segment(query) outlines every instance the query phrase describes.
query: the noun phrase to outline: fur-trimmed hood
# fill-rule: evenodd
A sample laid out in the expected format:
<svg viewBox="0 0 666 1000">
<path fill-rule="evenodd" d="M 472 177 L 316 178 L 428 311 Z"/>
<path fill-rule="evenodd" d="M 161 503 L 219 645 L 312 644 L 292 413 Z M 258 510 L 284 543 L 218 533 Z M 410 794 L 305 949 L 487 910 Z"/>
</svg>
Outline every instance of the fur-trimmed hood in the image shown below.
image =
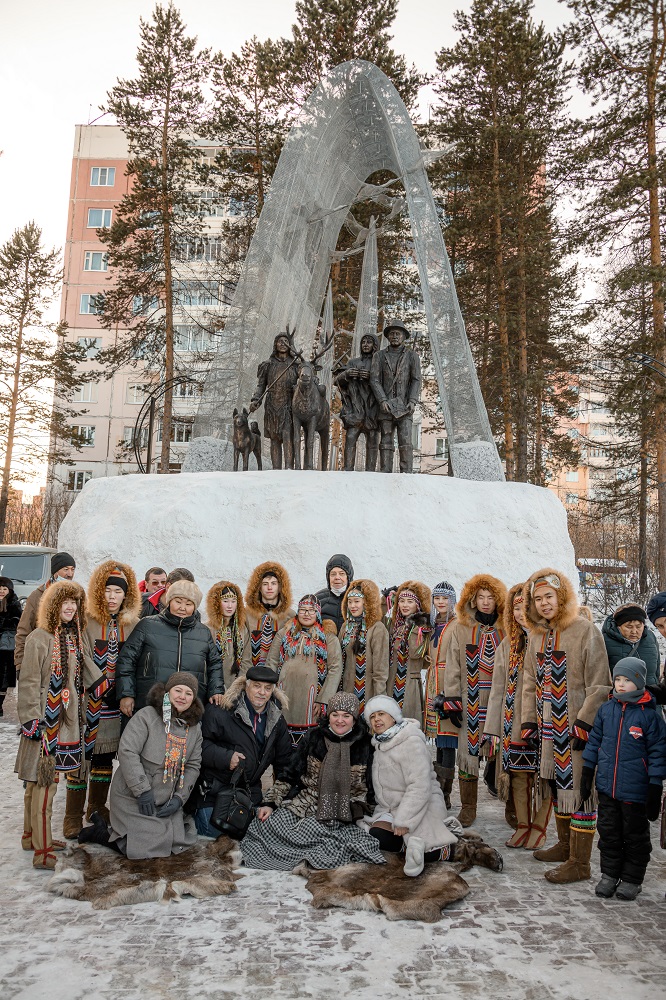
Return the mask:
<svg viewBox="0 0 666 1000">
<path fill-rule="evenodd" d="M 381 597 L 378 586 L 370 580 L 364 579 L 357 579 L 352 581 L 343 599 L 341 608 L 343 619 L 347 618 L 347 600 L 349 592 L 353 589 L 359 590 L 363 593 L 365 605 L 366 628 L 368 630 L 382 618 Z"/>
<path fill-rule="evenodd" d="M 550 629 L 564 631 L 574 623 L 579 616 L 579 609 L 577 597 L 571 581 L 558 570 L 551 568 L 544 568 L 532 574 L 525 584 L 523 590 L 525 615 L 528 627 L 532 631 L 542 635 Z M 556 575 L 559 579 L 562 587 L 557 591 L 558 597 L 558 611 L 554 619 L 548 622 L 538 615 L 531 592 L 531 586 L 537 579 L 550 575 Z"/>
<path fill-rule="evenodd" d="M 37 627 L 55 636 L 60 620 L 60 614 L 63 603 L 68 600 L 75 600 L 79 606 L 78 616 L 81 630 L 86 628 L 86 604 L 85 593 L 81 585 L 73 581 L 62 580 L 47 587 L 39 603 L 37 621 Z"/>
<path fill-rule="evenodd" d="M 472 605 L 472 601 L 480 589 L 486 589 L 492 592 L 496 602 L 496 609 L 501 628 L 504 622 L 504 613 L 507 600 L 507 589 L 502 581 L 486 573 L 481 573 L 474 576 L 464 584 L 456 608 L 456 614 L 457 620 L 467 627 L 474 627 L 477 623 L 475 615 L 476 610 Z"/>
<path fill-rule="evenodd" d="M 222 624 L 222 615 L 220 602 L 222 592 L 228 588 L 234 591 L 237 599 L 237 616 L 238 628 L 241 632 L 246 622 L 245 605 L 241 589 L 231 581 L 221 580 L 211 587 L 206 597 L 206 623 L 215 635 Z"/>
<path fill-rule="evenodd" d="M 290 581 L 287 571 L 280 563 L 269 561 L 261 564 L 254 569 L 247 585 L 245 597 L 245 606 L 247 613 L 258 618 L 268 613 L 275 618 L 285 614 L 291 608 L 292 594 Z M 269 611 L 260 602 L 260 587 L 263 577 L 269 573 L 275 575 L 279 583 L 279 596 L 277 605 Z"/>
<path fill-rule="evenodd" d="M 516 595 L 522 592 L 524 587 L 523 582 L 512 586 L 508 591 L 504 611 L 503 620 L 504 634 L 508 636 L 510 641 L 513 641 L 515 635 L 522 630 L 516 621 L 513 614 L 513 603 Z"/>
<path fill-rule="evenodd" d="M 221 707 L 227 710 L 232 711 L 237 705 L 246 688 L 246 683 L 247 679 L 245 675 L 240 675 L 233 683 L 225 693 L 222 699 Z M 289 707 L 289 701 L 287 695 L 280 689 L 276 686 L 273 692 L 272 698 L 277 704 L 278 710 L 283 711 Z"/>
<path fill-rule="evenodd" d="M 172 704 L 172 717 L 182 720 L 186 724 L 190 726 L 194 726 L 201 722 L 204 712 L 204 707 L 202 702 L 197 695 L 193 701 L 189 709 L 182 713 L 178 713 Z M 165 685 L 162 683 L 157 683 L 151 687 L 148 693 L 146 701 L 146 705 L 152 707 L 162 719 L 163 703 L 165 691 Z"/>
<path fill-rule="evenodd" d="M 429 620 L 432 598 L 430 589 L 425 583 L 414 580 L 408 580 L 399 585 L 395 593 L 393 600 L 393 609 L 397 608 L 400 596 L 403 591 L 413 591 L 418 598 L 421 606 L 421 613 L 427 615 Z"/>
<path fill-rule="evenodd" d="M 114 575 L 125 577 L 128 588 L 118 615 L 118 623 L 123 627 L 134 626 L 139 619 L 142 603 L 142 599 L 134 572 L 130 566 L 114 560 L 107 560 L 96 568 L 92 574 L 89 582 L 87 594 L 87 615 L 103 626 L 107 624 L 109 617 L 108 607 L 105 598 L 105 588 L 107 579 Z"/>
</svg>

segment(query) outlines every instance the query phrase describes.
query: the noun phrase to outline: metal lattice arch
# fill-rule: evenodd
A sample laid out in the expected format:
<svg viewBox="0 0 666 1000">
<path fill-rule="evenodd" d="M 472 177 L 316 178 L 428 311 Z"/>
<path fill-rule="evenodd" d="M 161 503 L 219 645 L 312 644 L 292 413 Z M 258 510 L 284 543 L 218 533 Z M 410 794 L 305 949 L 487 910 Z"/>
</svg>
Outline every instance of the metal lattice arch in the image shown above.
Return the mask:
<svg viewBox="0 0 666 1000">
<path fill-rule="evenodd" d="M 391 171 L 404 185 L 434 367 L 455 477 L 496 481 L 505 479 L 478 381 L 457 298 L 452 273 L 419 142 L 406 107 L 389 79 L 373 64 L 356 59 L 336 67 L 315 89 L 287 138 L 238 283 L 217 354 L 207 376 L 194 431 L 196 437 L 216 437 L 221 445 L 230 440 L 232 409 L 248 404 L 254 389 L 258 363 L 270 355 L 275 335 L 288 325 L 296 328 L 296 343 L 309 351 L 319 322 L 339 233 L 351 206 L 362 197 L 366 180 L 378 170 Z"/>
</svg>

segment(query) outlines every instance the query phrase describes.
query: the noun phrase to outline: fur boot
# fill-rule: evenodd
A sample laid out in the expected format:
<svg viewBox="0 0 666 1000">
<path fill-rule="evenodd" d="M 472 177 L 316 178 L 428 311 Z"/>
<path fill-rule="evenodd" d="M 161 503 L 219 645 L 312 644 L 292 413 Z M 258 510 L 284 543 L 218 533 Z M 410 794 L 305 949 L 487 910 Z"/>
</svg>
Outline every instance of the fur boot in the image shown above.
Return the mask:
<svg viewBox="0 0 666 1000">
<path fill-rule="evenodd" d="M 93 773 L 91 776 L 88 787 L 88 803 L 86 811 L 86 819 L 90 821 L 94 813 L 98 813 L 107 824 L 109 821 L 109 811 L 106 804 L 110 785 L 110 777 L 99 778 Z"/>
<path fill-rule="evenodd" d="M 547 849 L 543 849 L 534 851 L 533 856 L 537 860 L 545 862 L 565 862 L 569 859 L 570 847 L 570 825 L 571 819 L 570 815 L 563 815 L 556 813 L 556 822 L 558 841 L 555 845 Z"/>
<path fill-rule="evenodd" d="M 549 882 L 557 884 L 565 884 L 590 879 L 591 877 L 590 860 L 594 838 L 592 833 L 575 829 L 570 829 L 570 848 L 569 859 L 555 869 L 546 872 L 545 877 Z"/>
<path fill-rule="evenodd" d="M 477 810 L 478 784 L 478 777 L 474 776 L 465 776 L 459 775 L 459 784 L 462 809 L 457 817 L 463 828 L 467 828 L 473 824 L 476 818 Z"/>
<path fill-rule="evenodd" d="M 517 818 L 517 826 L 515 832 L 505 843 L 510 848 L 523 848 L 530 834 L 530 811 L 529 778 L 527 773 L 518 771 L 511 774 L 511 793 Z"/>
<path fill-rule="evenodd" d="M 63 833 L 66 839 L 76 839 L 83 826 L 83 816 L 85 807 L 87 787 L 76 779 L 74 784 L 67 783 L 66 798 L 66 808 L 63 823 Z"/>
<path fill-rule="evenodd" d="M 443 793 L 447 810 L 451 809 L 451 794 L 453 786 L 453 781 L 455 774 L 454 769 L 445 767 L 438 763 L 433 764 L 437 779 Z"/>
<path fill-rule="evenodd" d="M 407 844 L 404 867 L 403 870 L 405 875 L 412 877 L 420 875 L 424 868 L 424 863 L 425 845 L 423 840 L 417 837 L 411 836 Z"/>
<path fill-rule="evenodd" d="M 545 844 L 547 835 L 547 830 L 553 805 L 552 798 L 548 797 L 543 799 L 541 805 L 531 821 L 531 826 L 529 835 L 524 845 L 525 850 L 534 851 L 539 850 Z"/>
</svg>

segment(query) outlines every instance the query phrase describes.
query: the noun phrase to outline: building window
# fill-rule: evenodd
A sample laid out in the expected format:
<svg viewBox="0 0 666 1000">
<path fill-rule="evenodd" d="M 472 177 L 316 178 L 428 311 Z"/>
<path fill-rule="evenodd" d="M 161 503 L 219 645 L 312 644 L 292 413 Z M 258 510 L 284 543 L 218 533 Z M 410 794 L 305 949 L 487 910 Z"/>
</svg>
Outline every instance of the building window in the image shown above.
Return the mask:
<svg viewBox="0 0 666 1000">
<path fill-rule="evenodd" d="M 103 297 L 100 293 L 95 294 L 95 293 L 90 294 L 86 293 L 81 295 L 80 302 L 80 313 L 82 314 L 99 315 L 102 310 L 102 301 Z"/>
<path fill-rule="evenodd" d="M 72 397 L 72 402 L 79 403 L 88 403 L 97 401 L 98 391 L 98 383 L 85 383 L 75 390 Z"/>
<path fill-rule="evenodd" d="M 70 471 L 68 475 L 68 490 L 77 492 L 82 490 L 84 486 L 92 477 L 92 471 Z"/>
<path fill-rule="evenodd" d="M 578 504 L 578 495 L 575 493 L 566 493 L 566 504 L 574 506 Z"/>
<path fill-rule="evenodd" d="M 71 441 L 72 445 L 78 448 L 85 447 L 94 447 L 95 441 L 95 425 L 74 425 L 71 429 Z"/>
<path fill-rule="evenodd" d="M 112 218 L 112 209 L 97 209 L 89 208 L 87 215 L 87 228 L 93 228 L 97 229 L 110 227 Z"/>
<path fill-rule="evenodd" d="M 202 387 L 197 383 L 189 382 L 178 383 L 174 388 L 174 396 L 180 398 L 192 398 L 197 396 L 201 393 Z"/>
<path fill-rule="evenodd" d="M 141 384 L 128 384 L 126 392 L 126 402 L 130 404 L 142 404 L 145 402 L 146 394 L 146 386 Z"/>
<path fill-rule="evenodd" d="M 114 186 L 115 182 L 115 167 L 93 167 L 91 170 L 91 186 Z"/>
<path fill-rule="evenodd" d="M 607 425 L 601 424 L 595 424 L 590 424 L 589 435 L 591 437 L 604 437 L 608 436 L 609 429 Z"/>
<path fill-rule="evenodd" d="M 447 443 L 446 439 L 441 438 L 437 438 L 436 440 L 435 457 L 438 459 L 445 460 L 448 458 L 448 454 Z"/>
<path fill-rule="evenodd" d="M 145 315 L 158 309 L 160 306 L 159 298 L 155 296 L 150 296 L 136 295 L 133 300 L 133 313 L 136 315 Z"/>
<path fill-rule="evenodd" d="M 224 201 L 216 190 L 200 190 L 193 193 L 199 215 L 202 217 L 219 217 L 224 216 Z"/>
<path fill-rule="evenodd" d="M 108 261 L 107 254 L 103 252 L 86 251 L 84 259 L 84 271 L 106 271 L 108 268 Z"/>
<path fill-rule="evenodd" d="M 174 443 L 187 443 L 191 440 L 192 434 L 192 423 L 189 421 L 177 420 L 173 419 L 172 423 L 170 440 Z M 158 443 L 162 441 L 162 422 L 158 422 L 157 439 Z"/>
<path fill-rule="evenodd" d="M 194 239 L 181 240 L 179 257 L 184 261 L 215 262 L 220 260 L 222 256 L 222 241 L 221 237 L 199 237 Z"/>
<path fill-rule="evenodd" d="M 571 470 L 566 472 L 566 482 L 579 482 L 579 475 L 578 470 Z"/>
<path fill-rule="evenodd" d="M 135 426 L 125 426 L 123 429 L 123 433 L 122 444 L 127 447 L 133 447 Z M 147 445 L 148 439 L 148 428 L 144 426 L 141 430 L 140 439 L 140 447 L 144 449 Z"/>
<path fill-rule="evenodd" d="M 177 325 L 174 327 L 175 333 L 175 350 L 178 352 L 199 352 L 211 349 L 211 338 L 208 332 L 195 325 Z"/>
<path fill-rule="evenodd" d="M 542 415 L 551 417 L 554 416 L 555 411 L 553 406 L 555 405 L 546 403 L 542 405 Z"/>
<path fill-rule="evenodd" d="M 220 284 L 216 281 L 174 281 L 174 303 L 183 306 L 211 306 L 220 303 Z"/>
<path fill-rule="evenodd" d="M 102 337 L 78 337 L 78 345 L 85 350 L 85 355 L 86 359 L 93 359 L 98 355 L 102 348 Z"/>
</svg>

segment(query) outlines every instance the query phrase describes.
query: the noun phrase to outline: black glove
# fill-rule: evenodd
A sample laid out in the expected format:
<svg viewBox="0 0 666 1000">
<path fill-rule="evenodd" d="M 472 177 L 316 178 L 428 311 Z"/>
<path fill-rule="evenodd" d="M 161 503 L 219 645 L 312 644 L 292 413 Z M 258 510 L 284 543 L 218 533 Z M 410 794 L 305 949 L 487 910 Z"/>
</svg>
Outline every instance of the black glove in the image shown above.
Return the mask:
<svg viewBox="0 0 666 1000">
<path fill-rule="evenodd" d="M 573 737 L 571 740 L 571 749 L 574 751 L 584 751 L 587 745 L 586 741 L 578 737 Z"/>
<path fill-rule="evenodd" d="M 463 719 L 461 711 L 450 711 L 448 714 L 448 718 L 452 725 L 457 728 L 461 728 Z"/>
<path fill-rule="evenodd" d="M 595 769 L 588 767 L 583 767 L 580 784 L 580 794 L 581 804 L 587 801 L 590 797 L 592 792 Z"/>
<path fill-rule="evenodd" d="M 156 808 L 154 794 L 152 789 L 140 794 L 137 800 L 140 813 L 145 816 L 155 816 Z"/>
<path fill-rule="evenodd" d="M 662 705 L 666 704 L 666 683 L 662 682 L 657 685 L 647 685 L 646 689 L 652 694 L 656 701 L 657 705 Z"/>
<path fill-rule="evenodd" d="M 179 795 L 174 795 L 170 800 L 156 810 L 156 815 L 161 818 L 167 817 L 173 815 L 182 807 L 183 802 Z"/>
<path fill-rule="evenodd" d="M 574 751 L 581 751 L 585 750 L 591 727 L 578 718 L 574 723 L 571 733 L 571 749 Z"/>
<path fill-rule="evenodd" d="M 434 711 L 442 718 L 448 717 L 448 714 L 444 708 L 445 696 L 441 693 L 435 696 L 432 701 L 432 706 Z"/>
<path fill-rule="evenodd" d="M 422 628 L 425 631 L 431 631 L 430 616 L 428 613 L 421 612 L 417 612 L 407 618 L 407 622 L 411 625 Z"/>
<path fill-rule="evenodd" d="M 646 803 L 646 815 L 649 821 L 654 821 L 658 819 L 660 814 L 662 798 L 662 785 L 651 783 L 649 785 Z"/>
</svg>

